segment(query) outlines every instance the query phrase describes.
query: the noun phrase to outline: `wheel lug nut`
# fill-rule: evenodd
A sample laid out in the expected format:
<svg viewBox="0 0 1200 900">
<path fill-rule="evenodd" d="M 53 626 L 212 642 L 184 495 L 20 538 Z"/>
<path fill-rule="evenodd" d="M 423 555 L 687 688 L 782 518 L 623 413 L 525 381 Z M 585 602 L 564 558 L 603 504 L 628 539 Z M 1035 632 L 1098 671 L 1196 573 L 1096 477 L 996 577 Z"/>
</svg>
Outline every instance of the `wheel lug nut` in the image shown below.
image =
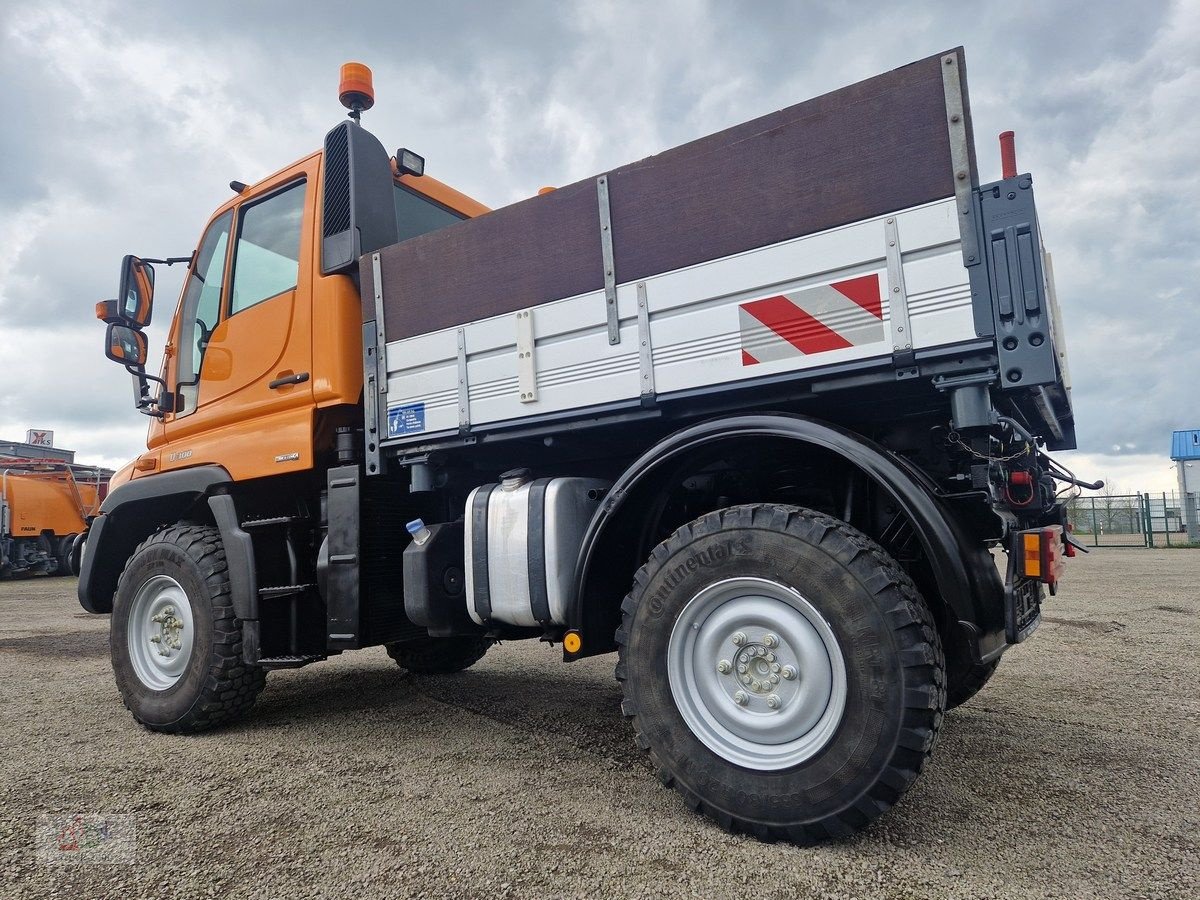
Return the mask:
<svg viewBox="0 0 1200 900">
<path fill-rule="evenodd" d="M 778 709 L 781 704 L 780 698 L 777 695 L 773 694 L 767 698 L 767 704 L 770 709 Z"/>
<path fill-rule="evenodd" d="M 773 663 L 776 661 L 776 657 L 774 653 L 766 653 L 766 657 L 769 662 Z"/>
<path fill-rule="evenodd" d="M 744 674 L 747 672 L 748 668 L 746 664 L 742 663 L 743 664 L 739 664 L 737 668 L 739 673 Z"/>
<path fill-rule="evenodd" d="M 756 680 L 751 683 L 752 690 L 757 691 L 761 690 L 762 686 L 760 682 Z"/>
<path fill-rule="evenodd" d="M 769 648 L 774 648 L 778 646 L 779 642 L 779 638 L 773 634 L 767 634 L 763 640 L 764 645 Z"/>
<path fill-rule="evenodd" d="M 746 705 L 749 699 L 745 692 L 739 690 L 735 694 L 733 700 L 739 705 Z"/>
<path fill-rule="evenodd" d="M 797 676 L 797 670 L 789 665 L 783 667 L 781 673 L 784 679 L 791 680 L 795 679 Z"/>
<path fill-rule="evenodd" d="M 771 684 L 778 684 L 781 678 L 777 675 L 772 675 L 770 679 Z"/>
<path fill-rule="evenodd" d="M 781 671 L 781 666 L 777 663 L 773 663 L 770 670 L 774 673 L 777 673 Z"/>
<path fill-rule="evenodd" d="M 746 635 L 742 632 L 737 632 L 732 637 L 732 642 L 734 645 L 741 646 L 746 643 L 747 639 Z"/>
<path fill-rule="evenodd" d="M 161 641 L 161 637 L 158 635 L 152 635 L 149 640 L 154 643 L 158 643 Z"/>
<path fill-rule="evenodd" d="M 727 660 L 720 660 L 717 665 L 718 672 L 722 674 L 728 674 L 732 669 L 731 663 Z"/>
<path fill-rule="evenodd" d="M 752 677 L 747 674 L 741 676 L 741 681 L 746 684 L 750 685 L 752 681 Z"/>
</svg>

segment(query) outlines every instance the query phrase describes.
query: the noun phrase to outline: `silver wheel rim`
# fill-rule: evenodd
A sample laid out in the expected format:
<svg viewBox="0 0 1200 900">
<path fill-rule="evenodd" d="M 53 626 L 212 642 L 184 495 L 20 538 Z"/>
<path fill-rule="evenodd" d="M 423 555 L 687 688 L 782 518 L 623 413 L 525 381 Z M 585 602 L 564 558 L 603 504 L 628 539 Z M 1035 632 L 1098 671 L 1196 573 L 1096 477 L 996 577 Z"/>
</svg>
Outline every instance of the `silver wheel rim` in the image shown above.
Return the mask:
<svg viewBox="0 0 1200 900">
<path fill-rule="evenodd" d="M 139 680 L 153 690 L 162 691 L 171 688 L 186 670 L 192 652 L 194 631 L 191 608 L 186 593 L 176 580 L 166 575 L 155 575 L 143 582 L 132 601 L 127 620 L 127 645 L 132 666 Z"/>
<path fill-rule="evenodd" d="M 668 648 L 668 678 L 674 702 L 695 737 L 724 760 L 754 770 L 772 771 L 793 767 L 814 756 L 829 742 L 843 717 L 847 694 L 845 662 L 831 627 L 819 611 L 795 589 L 764 578 L 740 577 L 720 581 L 705 588 L 687 603 L 674 624 Z"/>
</svg>

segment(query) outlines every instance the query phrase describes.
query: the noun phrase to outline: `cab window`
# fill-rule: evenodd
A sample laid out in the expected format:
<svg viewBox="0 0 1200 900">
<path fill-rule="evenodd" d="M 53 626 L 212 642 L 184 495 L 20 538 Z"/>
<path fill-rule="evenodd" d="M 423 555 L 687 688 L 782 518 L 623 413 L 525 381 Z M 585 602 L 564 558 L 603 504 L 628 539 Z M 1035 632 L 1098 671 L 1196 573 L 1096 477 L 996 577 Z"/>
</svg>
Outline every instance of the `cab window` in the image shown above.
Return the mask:
<svg viewBox="0 0 1200 900">
<path fill-rule="evenodd" d="M 280 294 L 297 287 L 300 250 L 301 227 L 304 205 L 304 182 L 299 182 L 261 201 L 242 209 L 234 262 L 230 311 L 233 315 Z"/>
<path fill-rule="evenodd" d="M 466 216 L 452 211 L 397 182 L 394 186 L 394 201 L 398 226 L 398 240 L 403 241 L 451 225 L 463 220 Z"/>
<path fill-rule="evenodd" d="M 180 384 L 181 416 L 194 411 L 196 404 L 197 384 L 209 338 L 217 325 L 220 315 L 226 255 L 233 214 L 230 210 L 213 222 L 202 239 L 186 284 L 181 306 L 177 380 Z"/>
</svg>

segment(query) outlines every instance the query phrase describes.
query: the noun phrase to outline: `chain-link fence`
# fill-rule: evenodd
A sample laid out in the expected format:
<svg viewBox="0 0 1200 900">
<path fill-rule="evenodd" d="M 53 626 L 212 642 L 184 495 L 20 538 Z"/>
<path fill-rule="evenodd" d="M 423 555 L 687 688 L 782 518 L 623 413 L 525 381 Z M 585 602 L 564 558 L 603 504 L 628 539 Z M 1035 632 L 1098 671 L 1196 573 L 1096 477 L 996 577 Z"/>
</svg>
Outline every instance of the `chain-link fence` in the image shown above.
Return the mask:
<svg viewBox="0 0 1200 900">
<path fill-rule="evenodd" d="M 1161 547 L 1200 545 L 1200 494 L 1181 495 L 1174 492 L 1140 493 L 1133 494 L 1112 494 L 1102 493 L 1078 497 L 1067 505 L 1068 521 L 1077 540 L 1089 546 L 1134 547 Z"/>
</svg>

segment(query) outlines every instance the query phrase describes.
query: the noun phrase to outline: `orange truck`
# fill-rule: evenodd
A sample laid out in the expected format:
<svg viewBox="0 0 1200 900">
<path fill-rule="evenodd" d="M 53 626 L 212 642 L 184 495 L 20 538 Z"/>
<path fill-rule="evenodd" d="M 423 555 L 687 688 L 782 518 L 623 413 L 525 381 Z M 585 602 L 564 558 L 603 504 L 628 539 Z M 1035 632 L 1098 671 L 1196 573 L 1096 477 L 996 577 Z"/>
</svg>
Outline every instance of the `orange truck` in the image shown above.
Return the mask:
<svg viewBox="0 0 1200 900">
<path fill-rule="evenodd" d="M 0 457 L 0 577 L 43 573 L 61 575 L 78 574 L 80 547 L 76 543 L 86 531 L 88 521 L 97 514 L 106 493 L 109 473 L 105 470 L 51 459 L 40 460 L 17 457 Z"/>
<path fill-rule="evenodd" d="M 855 831 L 894 805 L 927 763 L 947 710 L 981 690 L 1006 651 L 1032 634 L 1075 549 L 1064 529 L 1064 495 L 1081 482 L 1048 454 L 1076 446 L 1062 320 L 1028 175 L 1017 170 L 1011 134 L 1002 135 L 1004 175 L 985 183 L 976 165 L 962 49 L 952 50 L 493 212 L 424 172 L 424 159 L 403 147 L 391 154 L 359 121 L 375 99 L 366 66 L 345 65 L 339 96 L 351 115 L 329 131 L 321 149 L 250 185 L 235 181 L 187 258 L 123 260 L 119 299 L 98 303 L 107 356 L 133 373 L 137 408 L 150 417 L 146 451 L 118 472 L 84 545 L 78 597 L 86 611 L 110 614 L 115 683 L 135 720 L 156 731 L 187 734 L 228 722 L 250 710 L 270 671 L 307 665 L 344 652 L 380 646 L 409 673 L 453 673 L 473 665 L 500 639 L 560 644 L 564 663 L 614 652 L 624 714 L 665 782 L 724 828 L 803 844 Z M 156 263 L 188 266 L 157 376 L 146 371 Z"/>
</svg>

